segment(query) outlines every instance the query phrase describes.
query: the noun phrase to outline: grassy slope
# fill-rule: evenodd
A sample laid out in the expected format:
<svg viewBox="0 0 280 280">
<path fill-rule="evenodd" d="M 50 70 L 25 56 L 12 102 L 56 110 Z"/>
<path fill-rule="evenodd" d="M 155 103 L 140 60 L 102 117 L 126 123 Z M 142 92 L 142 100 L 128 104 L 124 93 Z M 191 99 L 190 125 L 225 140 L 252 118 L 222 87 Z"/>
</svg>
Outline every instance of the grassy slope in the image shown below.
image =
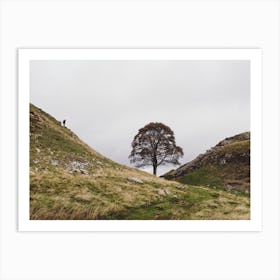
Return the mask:
<svg viewBox="0 0 280 280">
<path fill-rule="evenodd" d="M 220 190 L 215 190 L 204 187 L 183 186 L 178 183 L 159 178 L 144 172 L 118 164 L 99 154 L 83 142 L 67 128 L 63 128 L 55 119 L 34 106 L 30 104 L 30 219 L 37 219 L 249 219 L 249 196 L 237 195 Z M 132 182 L 128 178 L 136 178 L 142 180 L 142 184 Z"/>
<path fill-rule="evenodd" d="M 250 140 L 244 140 L 231 143 L 219 148 L 215 151 L 215 155 L 220 159 L 225 158 L 227 161 L 227 163 L 222 165 L 216 162 L 211 162 L 211 159 L 206 159 L 204 165 L 192 171 L 184 172 L 178 176 L 175 175 L 175 180 L 182 183 L 195 185 L 202 186 L 207 186 L 224 188 L 228 188 L 232 187 L 232 190 L 236 191 L 240 191 L 248 193 L 250 188 L 250 165 L 247 159 L 245 160 L 239 155 L 246 154 L 250 154 Z M 177 170 L 174 170 L 166 174 L 169 175 L 176 174 Z M 233 155 L 231 159 L 226 159 L 226 156 L 229 154 Z"/>
</svg>

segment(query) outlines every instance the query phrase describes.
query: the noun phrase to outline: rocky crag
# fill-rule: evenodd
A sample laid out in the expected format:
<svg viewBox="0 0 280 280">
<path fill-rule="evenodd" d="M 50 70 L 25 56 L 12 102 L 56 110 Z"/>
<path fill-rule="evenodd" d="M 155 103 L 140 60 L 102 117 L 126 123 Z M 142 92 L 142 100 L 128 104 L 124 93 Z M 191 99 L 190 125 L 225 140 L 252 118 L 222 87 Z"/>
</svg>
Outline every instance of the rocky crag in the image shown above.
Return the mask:
<svg viewBox="0 0 280 280">
<path fill-rule="evenodd" d="M 193 160 L 181 166 L 177 170 L 172 170 L 162 176 L 163 178 L 196 185 L 204 185 L 216 187 L 218 186 L 227 189 L 225 190 L 239 191 L 249 193 L 250 191 L 250 132 L 245 132 L 225 139 L 217 144 L 217 145 L 208 150 L 203 154 L 201 154 Z"/>
</svg>

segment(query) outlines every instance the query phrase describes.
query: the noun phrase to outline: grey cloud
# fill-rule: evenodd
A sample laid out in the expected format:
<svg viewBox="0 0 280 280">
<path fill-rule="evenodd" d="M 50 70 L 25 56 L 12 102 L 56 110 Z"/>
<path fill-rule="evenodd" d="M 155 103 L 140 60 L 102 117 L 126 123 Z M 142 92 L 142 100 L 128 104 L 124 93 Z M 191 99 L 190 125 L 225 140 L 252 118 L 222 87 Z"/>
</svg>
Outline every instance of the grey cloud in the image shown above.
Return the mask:
<svg viewBox="0 0 280 280">
<path fill-rule="evenodd" d="M 182 163 L 189 161 L 224 138 L 242 132 L 250 130 L 250 61 L 31 61 L 31 102 L 52 115 L 59 120 L 67 119 L 67 125 L 81 138 L 99 152 L 118 162 L 129 165 L 128 157 L 132 140 L 139 128 L 152 121 L 162 122 L 170 126 L 175 133 L 177 145 L 181 146 L 185 153 Z M 160 173 L 174 167 L 170 166 L 159 169 Z"/>
</svg>

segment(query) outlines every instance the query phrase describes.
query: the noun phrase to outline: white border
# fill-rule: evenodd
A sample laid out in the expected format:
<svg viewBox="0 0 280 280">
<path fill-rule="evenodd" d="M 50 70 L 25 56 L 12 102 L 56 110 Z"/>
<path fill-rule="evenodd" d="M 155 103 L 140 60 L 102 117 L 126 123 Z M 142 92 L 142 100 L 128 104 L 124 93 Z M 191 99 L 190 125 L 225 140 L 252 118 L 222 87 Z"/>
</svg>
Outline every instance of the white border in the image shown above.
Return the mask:
<svg viewBox="0 0 280 280">
<path fill-rule="evenodd" d="M 18 65 L 19 125 L 19 157 L 18 212 L 18 230 L 21 231 L 262 231 L 262 185 L 262 72 L 261 59 L 262 55 L 260 49 L 182 49 L 177 49 L 18 49 Z M 31 60 L 250 60 L 251 70 L 251 190 L 251 220 L 204 221 L 198 220 L 193 221 L 187 220 L 173 221 L 129 221 L 125 220 L 117 221 L 86 220 L 81 221 L 69 220 L 55 220 L 47 221 L 29 220 L 29 119 L 30 73 L 29 69 Z"/>
</svg>

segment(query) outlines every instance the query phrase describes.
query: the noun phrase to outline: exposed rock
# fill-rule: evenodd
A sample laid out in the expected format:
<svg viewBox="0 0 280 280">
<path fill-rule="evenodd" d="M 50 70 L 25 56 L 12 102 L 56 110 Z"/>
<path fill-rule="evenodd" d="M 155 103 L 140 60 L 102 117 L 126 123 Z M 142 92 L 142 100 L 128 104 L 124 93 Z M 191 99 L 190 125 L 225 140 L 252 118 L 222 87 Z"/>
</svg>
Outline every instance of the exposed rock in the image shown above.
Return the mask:
<svg viewBox="0 0 280 280">
<path fill-rule="evenodd" d="M 169 187 L 165 189 L 165 193 L 168 195 L 172 194 L 171 193 L 171 191 Z"/>
<path fill-rule="evenodd" d="M 143 184 L 144 183 L 141 179 L 133 177 L 129 178 L 128 177 L 128 181 L 139 184 Z"/>
<path fill-rule="evenodd" d="M 164 190 L 163 189 L 159 189 L 158 192 L 159 195 L 161 195 L 165 196 L 166 194 Z"/>
<path fill-rule="evenodd" d="M 88 175 L 89 174 L 87 170 L 83 169 L 82 170 L 81 168 L 80 173 L 84 175 Z"/>
<path fill-rule="evenodd" d="M 74 168 L 83 169 L 87 167 L 92 166 L 92 163 L 87 161 L 83 162 L 84 161 L 71 161 L 71 162 L 67 164 L 69 168 Z"/>
<path fill-rule="evenodd" d="M 51 160 L 51 165 L 56 166 L 60 165 L 59 164 L 59 161 L 57 160 Z"/>
<path fill-rule="evenodd" d="M 228 153 L 226 153 L 225 156 L 225 158 L 231 158 L 232 156 L 232 154 Z"/>
<path fill-rule="evenodd" d="M 226 190 L 227 190 L 231 191 L 233 188 L 233 186 L 229 184 L 226 185 Z"/>
<path fill-rule="evenodd" d="M 87 161 L 81 162 L 83 161 L 71 161 L 71 162 L 66 164 L 66 166 L 69 171 L 69 173 L 73 174 L 77 174 L 88 175 L 89 173 L 87 169 L 85 169 L 93 165 L 93 163 Z"/>
<path fill-rule="evenodd" d="M 88 175 L 89 174 L 87 170 L 83 169 L 80 169 L 74 168 L 68 172 L 72 173 L 70 174 L 77 174 Z"/>
<path fill-rule="evenodd" d="M 164 195 L 162 196 L 171 195 L 171 189 L 168 187 L 164 189 L 159 189 L 158 192 L 159 195 Z"/>
<path fill-rule="evenodd" d="M 69 171 L 69 172 L 73 174 L 74 172 L 74 174 L 79 173 L 81 172 L 77 169 L 73 169 Z"/>
<path fill-rule="evenodd" d="M 219 186 L 223 186 L 226 190 L 233 190 L 244 191 L 250 189 L 250 132 L 245 132 L 225 139 L 212 148 L 207 150 L 204 154 L 200 154 L 193 160 L 181 166 L 177 169 L 160 176 L 166 179 L 176 180 L 180 181 L 189 174 L 196 174 L 195 171 L 202 170 L 202 175 L 206 172 L 212 172 L 212 178 L 216 177 L 220 184 Z M 207 175 L 206 177 L 199 180 L 199 184 L 208 185 L 211 180 L 207 181 Z M 229 183 L 228 180 L 235 181 L 234 184 Z M 189 181 L 192 185 L 195 181 Z M 184 178 L 184 182 L 188 182 Z M 198 174 L 193 176 L 199 176 Z"/>
</svg>

